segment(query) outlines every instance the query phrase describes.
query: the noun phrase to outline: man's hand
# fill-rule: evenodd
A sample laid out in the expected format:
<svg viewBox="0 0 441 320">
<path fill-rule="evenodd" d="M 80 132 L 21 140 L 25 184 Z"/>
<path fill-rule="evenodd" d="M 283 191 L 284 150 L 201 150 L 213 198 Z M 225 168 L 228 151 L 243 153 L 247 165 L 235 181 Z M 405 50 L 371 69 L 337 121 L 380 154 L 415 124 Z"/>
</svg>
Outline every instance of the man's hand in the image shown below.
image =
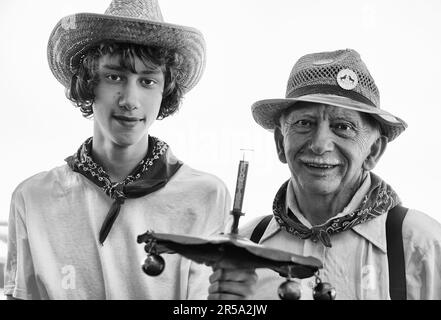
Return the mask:
<svg viewBox="0 0 441 320">
<path fill-rule="evenodd" d="M 248 299 L 254 292 L 258 277 L 254 269 L 226 269 L 213 267 L 213 272 L 209 279 L 210 282 L 208 300 L 241 300 Z"/>
</svg>

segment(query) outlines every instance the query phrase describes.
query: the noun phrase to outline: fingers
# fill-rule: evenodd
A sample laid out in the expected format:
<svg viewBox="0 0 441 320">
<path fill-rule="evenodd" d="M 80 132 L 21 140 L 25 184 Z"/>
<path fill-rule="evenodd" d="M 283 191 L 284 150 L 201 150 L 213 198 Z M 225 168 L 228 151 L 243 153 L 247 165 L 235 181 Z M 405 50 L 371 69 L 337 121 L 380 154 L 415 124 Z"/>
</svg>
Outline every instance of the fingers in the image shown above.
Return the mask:
<svg viewBox="0 0 441 320">
<path fill-rule="evenodd" d="M 210 282 L 208 299 L 213 300 L 237 300 L 246 299 L 254 293 L 255 286 L 257 282 L 257 275 L 253 269 L 216 269 L 209 278 Z"/>
<path fill-rule="evenodd" d="M 253 294 L 254 283 L 246 282 L 224 281 L 216 281 L 210 285 L 208 290 L 209 294 L 222 294 L 235 295 L 235 298 L 244 299 Z"/>
<path fill-rule="evenodd" d="M 221 280 L 222 281 L 228 281 L 247 282 L 245 281 L 253 282 L 257 282 L 257 275 L 254 269 L 213 269 L 214 271 L 209 278 L 210 283 Z"/>
<path fill-rule="evenodd" d="M 219 293 L 208 294 L 207 300 L 245 300 L 246 298 L 242 296 L 238 296 L 233 294 Z"/>
</svg>

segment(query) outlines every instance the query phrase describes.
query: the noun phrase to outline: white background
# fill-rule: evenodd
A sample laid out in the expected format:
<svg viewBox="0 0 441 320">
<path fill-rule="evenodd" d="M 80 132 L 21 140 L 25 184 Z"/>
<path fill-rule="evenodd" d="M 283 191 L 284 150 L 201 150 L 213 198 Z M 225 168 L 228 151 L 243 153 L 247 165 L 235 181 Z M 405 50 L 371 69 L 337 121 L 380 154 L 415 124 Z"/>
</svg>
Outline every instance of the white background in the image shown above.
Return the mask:
<svg viewBox="0 0 441 320">
<path fill-rule="evenodd" d="M 193 167 L 215 174 L 223 180 L 233 195 L 241 147 L 255 149 L 251 158 L 244 202 L 245 220 L 271 212 L 272 199 L 278 188 L 289 176 L 288 168 L 277 161 L 272 134 L 259 127 L 251 118 L 250 105 L 258 99 L 284 97 L 287 78 L 295 61 L 305 53 L 349 48 L 357 49 L 368 66 L 381 92 L 382 107 L 408 122 L 410 128 L 389 145 L 375 172 L 393 186 L 406 206 L 416 208 L 441 221 L 439 194 L 441 147 L 439 135 L 441 112 L 439 98 L 441 79 L 441 0 L 396 1 L 256 0 L 160 0 L 163 16 L 167 22 L 196 27 L 202 31 L 207 43 L 207 66 L 200 83 L 186 96 L 180 111 L 176 115 L 154 124 L 150 133 L 168 142 L 177 156 Z M 77 0 L 73 1 L 47 0 L 0 0 L 0 33 L 1 147 L 0 220 L 7 220 L 11 193 L 18 184 L 31 175 L 63 164 L 63 159 L 77 150 L 78 146 L 92 134 L 92 121 L 83 118 L 64 96 L 64 90 L 49 71 L 46 55 L 47 40 L 52 29 L 63 16 L 79 12 L 104 13 L 110 0 Z"/>
</svg>

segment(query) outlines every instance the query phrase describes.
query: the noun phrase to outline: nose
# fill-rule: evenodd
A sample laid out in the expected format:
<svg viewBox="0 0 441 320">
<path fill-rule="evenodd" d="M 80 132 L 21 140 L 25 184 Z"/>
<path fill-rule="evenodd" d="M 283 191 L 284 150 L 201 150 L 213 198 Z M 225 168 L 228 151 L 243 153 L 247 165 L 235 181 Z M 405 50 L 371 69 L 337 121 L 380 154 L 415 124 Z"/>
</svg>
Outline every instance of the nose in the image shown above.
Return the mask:
<svg viewBox="0 0 441 320">
<path fill-rule="evenodd" d="M 318 155 L 322 155 L 325 153 L 333 150 L 334 144 L 332 138 L 332 132 L 330 129 L 328 124 L 324 122 L 319 124 L 313 134 L 310 144 L 310 148 L 312 152 Z"/>
<path fill-rule="evenodd" d="M 132 111 L 139 108 L 139 105 L 138 90 L 136 82 L 132 81 L 127 81 L 127 82 L 123 88 L 118 103 L 119 107 L 127 111 Z"/>
</svg>

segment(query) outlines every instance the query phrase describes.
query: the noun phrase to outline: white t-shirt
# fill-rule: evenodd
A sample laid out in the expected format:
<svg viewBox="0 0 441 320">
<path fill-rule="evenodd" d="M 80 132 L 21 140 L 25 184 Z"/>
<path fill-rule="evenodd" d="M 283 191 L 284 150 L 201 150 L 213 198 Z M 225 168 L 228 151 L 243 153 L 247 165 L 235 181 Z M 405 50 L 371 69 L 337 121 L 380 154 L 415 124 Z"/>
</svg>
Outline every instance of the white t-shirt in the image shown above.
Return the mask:
<svg viewBox="0 0 441 320">
<path fill-rule="evenodd" d="M 163 188 L 144 197 L 126 200 L 103 246 L 99 244 L 98 237 L 99 231 L 113 201 L 103 191 L 82 175 L 74 172 L 66 165 L 36 175 L 24 181 L 17 187 L 12 196 L 9 224 L 8 253 L 5 274 L 5 294 L 22 299 L 205 299 L 208 293 L 208 278 L 212 271 L 208 267 L 194 263 L 176 254 L 162 254 L 166 263 L 164 272 L 156 277 L 146 276 L 140 267 L 146 256 L 143 244 L 137 244 L 137 236 L 151 230 L 158 232 L 200 236 L 207 236 L 223 232 L 227 223 L 230 207 L 230 196 L 224 183 L 215 176 L 195 170 L 184 164 Z"/>
</svg>

